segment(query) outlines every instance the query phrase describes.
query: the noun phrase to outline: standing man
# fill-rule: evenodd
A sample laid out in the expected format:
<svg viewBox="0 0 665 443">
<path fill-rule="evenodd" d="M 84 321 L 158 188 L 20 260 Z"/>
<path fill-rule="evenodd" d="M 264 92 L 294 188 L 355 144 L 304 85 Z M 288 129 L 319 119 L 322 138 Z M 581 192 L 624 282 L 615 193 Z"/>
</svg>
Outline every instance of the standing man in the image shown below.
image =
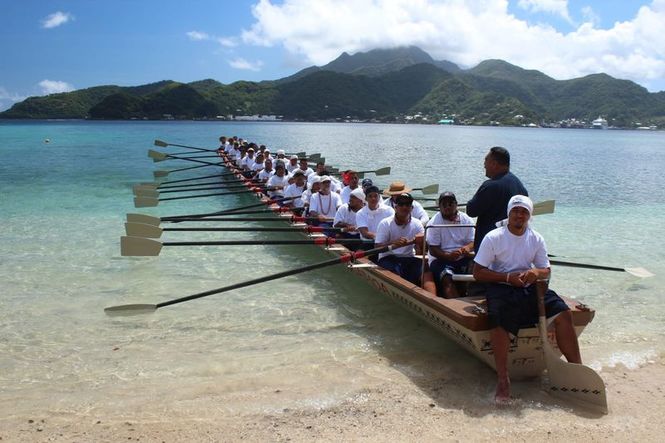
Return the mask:
<svg viewBox="0 0 665 443">
<path fill-rule="evenodd" d="M 477 217 L 474 244 L 474 251 L 477 252 L 485 235 L 496 227 L 495 223 L 505 218 L 505 209 L 511 197 L 519 194 L 528 196 L 527 190 L 516 176 L 510 172 L 510 154 L 504 147 L 492 147 L 485 157 L 484 164 L 485 174 L 488 179 L 479 188 L 466 207 L 466 213 L 472 217 Z"/>
<path fill-rule="evenodd" d="M 538 322 L 538 310 L 536 280 L 549 279 L 550 273 L 549 262 L 545 242 L 542 236 L 527 226 L 533 210 L 533 204 L 528 197 L 521 195 L 514 195 L 507 205 L 508 225 L 493 230 L 485 236 L 476 255 L 473 275 L 476 280 L 488 283 L 486 293 L 492 349 L 494 356 L 498 380 L 495 397 L 496 404 L 502 404 L 510 401 L 510 381 L 508 371 L 509 334 L 517 336 L 521 327 L 532 326 Z M 558 347 L 570 363 L 582 363 L 571 312 L 565 302 L 554 291 L 548 290 L 545 295 L 546 318 L 553 320 Z"/>
<path fill-rule="evenodd" d="M 422 259 L 415 257 L 415 245 L 408 243 L 419 237 L 421 241 L 424 232 L 423 223 L 411 215 L 413 199 L 409 193 L 403 193 L 395 198 L 395 214 L 381 221 L 378 226 L 375 239 L 375 247 L 381 247 L 395 242 L 399 247 L 395 247 L 389 252 L 379 254 L 378 265 L 397 274 L 415 285 L 419 286 L 422 266 Z"/>
<path fill-rule="evenodd" d="M 439 212 L 430 220 L 429 225 L 459 225 L 467 227 L 452 227 L 442 228 L 432 227 L 427 229 L 428 257 L 430 270 L 433 274 L 437 289 L 437 294 L 446 298 L 455 298 L 461 296 L 452 278 L 453 274 L 465 274 L 473 256 L 474 226 L 473 220 L 466 213 L 460 213 L 457 208 L 457 202 L 455 194 L 451 192 L 443 192 L 438 198 Z"/>
</svg>

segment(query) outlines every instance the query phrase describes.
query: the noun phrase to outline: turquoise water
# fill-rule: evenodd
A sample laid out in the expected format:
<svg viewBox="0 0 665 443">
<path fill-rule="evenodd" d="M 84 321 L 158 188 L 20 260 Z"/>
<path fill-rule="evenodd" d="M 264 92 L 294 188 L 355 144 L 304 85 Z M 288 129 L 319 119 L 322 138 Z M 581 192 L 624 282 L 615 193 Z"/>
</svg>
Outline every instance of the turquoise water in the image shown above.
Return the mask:
<svg viewBox="0 0 665 443">
<path fill-rule="evenodd" d="M 300 266 L 327 257 L 318 250 L 300 247 L 249 247 L 165 248 L 159 258 L 120 258 L 119 243 L 127 211 L 164 215 L 210 211 L 249 203 L 246 197 L 236 196 L 162 203 L 159 208 L 133 209 L 131 185 L 151 180 L 152 170 L 181 165 L 151 162 L 146 153 L 155 138 L 181 144 L 214 148 L 219 135 L 236 135 L 290 151 L 320 152 L 334 165 L 369 170 L 391 165 L 393 175 L 376 179 L 381 186 L 400 178 L 417 187 L 435 183 L 466 200 L 484 179 L 482 164 L 488 146 L 503 145 L 511 150 L 514 172 L 523 180 L 534 200 L 557 199 L 556 212 L 533 221 L 535 226 L 546 238 L 550 251 L 565 260 L 622 267 L 642 266 L 657 275 L 643 280 L 622 273 L 554 267 L 553 288 L 597 308 L 597 317 L 581 337 L 585 361 L 600 369 L 620 363 L 636 367 L 665 352 L 665 242 L 661 225 L 665 211 L 665 188 L 661 174 L 665 167 L 665 133 L 648 132 L 339 124 L 165 122 L 102 123 L 80 122 L 1 123 L 0 128 L 0 221 L 0 282 L 0 404 L 12 406 L 7 415 L 39 410 L 82 414 L 98 410 L 145 411 L 145 403 L 160 399 L 148 413 L 160 416 L 160 403 L 186 412 L 201 395 L 223 395 L 225 411 L 264 411 L 286 407 L 331 404 L 360 389 L 394 376 L 394 368 L 408 377 L 430 363 L 460 371 L 480 368 L 480 364 L 359 280 L 340 269 L 323 270 L 165 308 L 152 315 L 113 319 L 102 313 L 105 306 L 129 303 L 154 303 Z M 268 235 L 241 233 L 197 234 L 169 233 L 166 240 L 264 238 Z M 277 391 L 285 394 L 278 399 L 255 402 L 256 394 Z M 483 380 L 491 391 L 493 379 Z"/>
</svg>

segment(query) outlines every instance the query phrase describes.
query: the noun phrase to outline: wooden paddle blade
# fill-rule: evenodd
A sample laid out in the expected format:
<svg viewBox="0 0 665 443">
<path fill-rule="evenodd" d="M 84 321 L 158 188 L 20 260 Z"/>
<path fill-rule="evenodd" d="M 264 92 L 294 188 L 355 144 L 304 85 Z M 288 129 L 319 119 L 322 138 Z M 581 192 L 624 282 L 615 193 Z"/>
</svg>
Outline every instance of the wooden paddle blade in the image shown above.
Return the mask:
<svg viewBox="0 0 665 443">
<path fill-rule="evenodd" d="M 374 171 L 375 175 L 380 176 L 386 175 L 390 175 L 391 169 L 391 167 L 384 167 Z"/>
<path fill-rule="evenodd" d="M 110 307 L 105 308 L 104 311 L 107 315 L 112 316 L 124 316 L 139 315 L 143 314 L 152 313 L 157 309 L 157 306 L 153 304 L 130 304 L 126 305 L 122 305 Z"/>
<path fill-rule="evenodd" d="M 421 189 L 422 194 L 437 194 L 439 191 L 439 184 L 431 184 L 433 185 L 426 186 Z"/>
<path fill-rule="evenodd" d="M 134 204 L 136 208 L 147 207 L 154 207 L 158 205 L 159 204 L 159 200 L 157 198 L 149 197 L 136 196 L 134 199 Z"/>
<path fill-rule="evenodd" d="M 331 167 L 332 168 L 328 168 L 328 172 L 332 174 L 338 174 L 340 172 L 339 168 Z"/>
<path fill-rule="evenodd" d="M 151 187 L 156 188 L 160 186 L 161 184 L 161 178 L 160 181 L 146 182 L 139 183 L 138 185 L 134 185 L 136 186 Z"/>
<path fill-rule="evenodd" d="M 599 413 L 608 414 L 608 408 L 605 384 L 601 377 L 591 368 L 582 364 L 569 363 L 563 360 L 555 353 L 547 339 L 543 319 L 539 327 L 545 355 L 545 359 L 549 381 L 548 393 L 556 397 Z"/>
<path fill-rule="evenodd" d="M 163 229 L 153 224 L 149 224 L 132 222 L 126 222 L 125 227 L 127 236 L 139 237 L 150 238 L 160 238 L 163 232 Z"/>
<path fill-rule="evenodd" d="M 155 141 L 154 139 L 154 145 L 156 146 L 163 147 L 167 147 L 169 146 L 168 143 L 165 142 L 161 140 L 156 139 Z"/>
<path fill-rule="evenodd" d="M 166 177 L 169 173 L 171 171 L 163 170 L 155 170 L 154 172 L 153 170 L 153 175 L 155 178 Z"/>
<path fill-rule="evenodd" d="M 555 200 L 548 200 L 540 202 L 534 204 L 533 215 L 541 215 L 554 213 L 555 207 Z"/>
<path fill-rule="evenodd" d="M 363 172 L 358 172 L 357 174 L 359 179 L 361 180 L 365 177 L 365 173 Z"/>
<path fill-rule="evenodd" d="M 316 161 L 321 158 L 321 154 L 319 153 L 315 153 L 308 156 L 308 160 L 315 161 Z M 305 153 L 301 153 L 304 155 L 305 155 Z"/>
<path fill-rule="evenodd" d="M 149 157 L 153 159 L 153 162 L 160 162 L 168 159 L 169 158 L 166 154 L 160 153 L 161 152 L 151 150 L 151 152 L 149 152 Z"/>
<path fill-rule="evenodd" d="M 625 268 L 625 271 L 636 277 L 645 278 L 652 277 L 655 275 L 654 274 L 644 268 L 640 267 L 637 267 L 633 268 Z"/>
<path fill-rule="evenodd" d="M 158 241 L 147 238 L 128 236 L 121 236 L 121 256 L 158 256 L 162 248 L 162 243 Z"/>
<path fill-rule="evenodd" d="M 142 214 L 132 213 L 127 213 L 127 222 L 136 223 L 150 224 L 155 226 L 159 226 L 161 221 L 160 218 L 152 216 Z"/>
<path fill-rule="evenodd" d="M 132 189 L 134 193 L 135 194 L 140 191 L 145 190 L 150 190 L 154 191 L 158 188 L 156 184 L 136 184 L 138 185 L 133 185 Z"/>
<path fill-rule="evenodd" d="M 134 190 L 134 195 L 137 197 L 158 198 L 159 198 L 160 192 L 155 189 L 140 188 L 136 190 Z"/>
<path fill-rule="evenodd" d="M 306 152 L 302 151 L 303 152 L 298 152 L 294 154 L 291 155 L 295 155 L 299 157 L 300 159 L 300 157 L 304 157 L 306 156 Z"/>
</svg>

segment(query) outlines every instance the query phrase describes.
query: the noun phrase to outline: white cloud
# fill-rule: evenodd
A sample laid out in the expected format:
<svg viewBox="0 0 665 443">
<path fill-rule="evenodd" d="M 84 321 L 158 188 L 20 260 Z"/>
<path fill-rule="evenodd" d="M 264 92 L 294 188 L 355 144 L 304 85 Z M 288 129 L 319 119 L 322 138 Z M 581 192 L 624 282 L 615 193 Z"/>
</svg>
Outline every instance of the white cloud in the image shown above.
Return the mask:
<svg viewBox="0 0 665 443">
<path fill-rule="evenodd" d="M 51 14 L 42 20 L 42 28 L 49 29 L 57 27 L 67 23 L 74 20 L 74 16 L 68 12 L 57 11 L 57 12 Z"/>
<path fill-rule="evenodd" d="M 560 16 L 569 22 L 572 22 L 568 9 L 568 0 L 518 0 L 518 6 L 531 12 L 541 12 Z"/>
<path fill-rule="evenodd" d="M 210 37 L 207 33 L 203 32 L 195 31 L 190 31 L 185 34 L 189 37 L 190 40 L 197 41 L 208 40 L 211 38 Z"/>
<path fill-rule="evenodd" d="M 230 37 L 220 37 L 216 39 L 219 44 L 224 47 L 228 48 L 232 48 L 238 46 L 238 42 L 236 38 Z"/>
<path fill-rule="evenodd" d="M 57 81 L 45 79 L 39 82 L 38 85 L 41 89 L 42 95 L 47 95 L 56 93 L 69 92 L 74 90 L 73 85 L 63 81 Z"/>
<path fill-rule="evenodd" d="M 229 61 L 229 65 L 233 68 L 243 70 L 259 71 L 263 65 L 263 61 L 250 62 L 243 58 L 236 58 Z"/>
<path fill-rule="evenodd" d="M 585 22 L 590 23 L 595 27 L 599 26 L 601 22 L 601 19 L 590 6 L 586 6 L 582 7 L 581 12 L 583 18 Z"/>
<path fill-rule="evenodd" d="M 346 51 L 351 53 L 373 49 L 409 45 L 419 46 L 437 59 L 446 59 L 464 66 L 472 66 L 485 59 L 499 58 L 528 69 L 538 69 L 556 78 L 563 79 L 601 72 L 647 85 L 665 79 L 665 0 L 653 0 L 649 6 L 643 6 L 631 20 L 615 23 L 611 29 L 597 29 L 592 21 L 581 24 L 571 32 L 563 33 L 546 24 L 531 24 L 508 13 L 508 0 L 478 0 L 474 1 L 440 0 L 288 0 L 274 4 L 269 0 L 260 0 L 253 8 L 255 23 L 241 34 L 245 43 L 264 46 L 283 46 L 290 54 L 301 57 L 303 64 L 325 64 Z M 531 2 L 541 6 L 546 2 Z"/>
</svg>

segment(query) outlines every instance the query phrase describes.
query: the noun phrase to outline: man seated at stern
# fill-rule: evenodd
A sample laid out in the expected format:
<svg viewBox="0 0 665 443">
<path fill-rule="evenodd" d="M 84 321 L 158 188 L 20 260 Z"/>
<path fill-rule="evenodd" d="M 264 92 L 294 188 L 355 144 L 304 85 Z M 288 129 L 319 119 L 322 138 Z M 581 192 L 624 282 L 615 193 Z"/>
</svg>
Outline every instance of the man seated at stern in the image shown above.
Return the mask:
<svg viewBox="0 0 665 443">
<path fill-rule="evenodd" d="M 414 240 L 422 239 L 424 231 L 423 225 L 420 220 L 411 216 L 413 197 L 406 192 L 395 197 L 395 214 L 384 219 L 378 224 L 375 240 L 376 247 L 381 247 L 398 241 L 398 247 L 388 252 L 379 254 L 378 265 L 397 274 L 415 285 L 420 285 L 420 280 L 422 268 L 422 260 L 416 256 L 414 243 L 406 244 Z"/>
<path fill-rule="evenodd" d="M 460 296 L 459 289 L 452 279 L 453 274 L 465 274 L 473 256 L 474 228 L 473 220 L 467 215 L 458 211 L 456 196 L 451 192 L 443 192 L 438 199 L 439 212 L 428 222 L 427 236 L 429 268 L 434 277 L 438 295 L 448 298 L 455 298 Z M 434 227 L 437 225 L 458 225 L 450 227 Z"/>
<path fill-rule="evenodd" d="M 535 325 L 538 321 L 536 281 L 548 279 L 550 275 L 550 265 L 544 239 L 540 234 L 530 228 L 528 223 L 533 211 L 533 202 L 525 195 L 515 195 L 509 200 L 507 208 L 508 218 L 508 225 L 494 229 L 485 236 L 476 255 L 473 274 L 476 280 L 488 283 L 486 293 L 492 349 L 494 356 L 498 380 L 495 397 L 496 404 L 503 404 L 510 401 L 510 381 L 508 373 L 508 354 L 510 342 L 509 334 L 517 336 L 520 328 Z M 545 307 L 548 324 L 554 327 L 558 347 L 570 363 L 582 363 L 576 334 L 573 325 L 573 317 L 567 305 L 555 292 L 548 290 L 545 295 Z"/>
</svg>

